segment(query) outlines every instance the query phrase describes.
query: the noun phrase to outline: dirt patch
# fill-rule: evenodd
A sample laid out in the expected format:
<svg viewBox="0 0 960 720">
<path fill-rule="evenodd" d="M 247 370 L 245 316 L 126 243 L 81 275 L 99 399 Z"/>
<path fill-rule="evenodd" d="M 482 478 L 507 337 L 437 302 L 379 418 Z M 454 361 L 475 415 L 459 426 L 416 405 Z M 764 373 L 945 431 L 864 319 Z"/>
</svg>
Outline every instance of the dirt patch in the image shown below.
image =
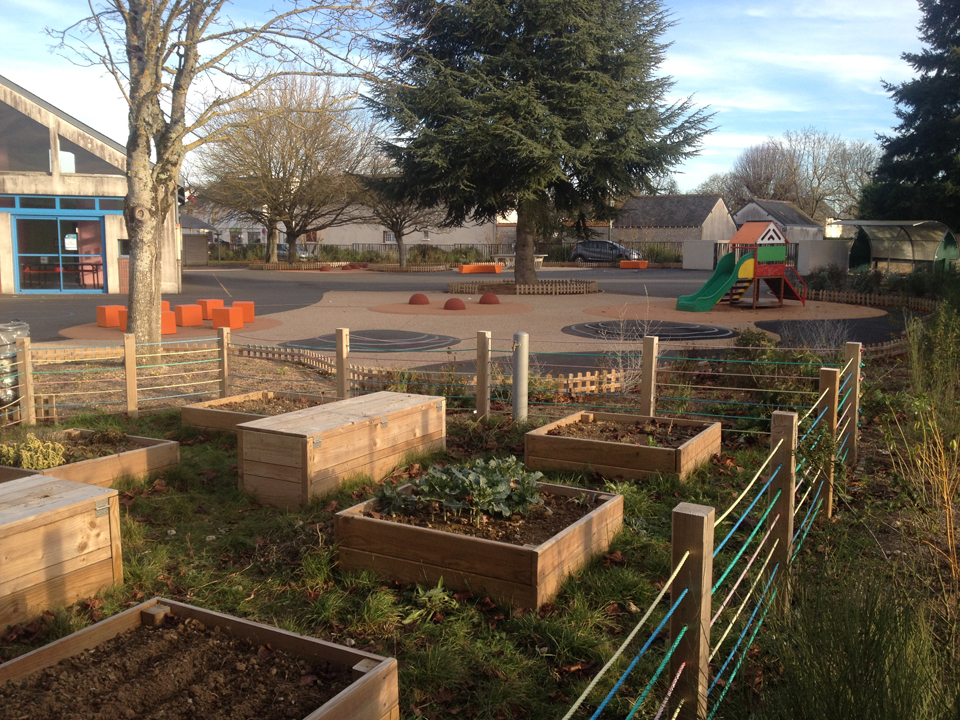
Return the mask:
<svg viewBox="0 0 960 720">
<path fill-rule="evenodd" d="M 29 718 L 36 720 L 114 720 L 118 718 L 211 719 L 256 718 L 260 720 L 302 719 L 353 682 L 349 668 L 307 664 L 279 651 L 207 629 L 202 623 L 167 616 L 165 624 L 159 629 L 139 627 L 20 681 L 0 688 L 0 719 Z"/>
<path fill-rule="evenodd" d="M 654 447 L 677 448 L 692 438 L 704 431 L 703 427 L 677 424 L 669 420 L 653 420 L 642 423 L 622 423 L 605 421 L 587 422 L 576 422 L 554 428 L 546 432 L 547 435 L 614 442 Z"/>
<path fill-rule="evenodd" d="M 325 404 L 320 401 L 291 398 L 270 398 L 268 399 L 251 399 L 217 405 L 209 409 L 248 413 L 269 416 L 279 415 Z"/>
<path fill-rule="evenodd" d="M 435 503 L 425 508 L 401 511 L 392 516 L 366 511 L 365 516 L 394 522 L 518 545 L 538 545 L 546 541 L 596 508 L 600 501 L 594 500 L 590 494 L 573 498 L 545 493 L 540 493 L 544 503 L 532 507 L 525 516 L 516 516 L 505 518 L 483 515 L 478 526 L 468 515 L 457 516 L 447 509 L 446 515 L 442 506 Z"/>
</svg>

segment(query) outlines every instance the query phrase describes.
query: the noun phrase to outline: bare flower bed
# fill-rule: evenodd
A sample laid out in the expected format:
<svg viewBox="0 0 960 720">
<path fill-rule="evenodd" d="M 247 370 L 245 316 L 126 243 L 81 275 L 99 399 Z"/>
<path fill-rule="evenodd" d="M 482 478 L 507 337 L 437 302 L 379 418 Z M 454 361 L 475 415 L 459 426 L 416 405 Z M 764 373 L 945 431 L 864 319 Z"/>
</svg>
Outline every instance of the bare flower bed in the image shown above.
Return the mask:
<svg viewBox="0 0 960 720">
<path fill-rule="evenodd" d="M 643 422 L 627 423 L 619 423 L 603 421 L 572 423 L 552 428 L 546 434 L 552 436 L 556 436 L 616 442 L 655 447 L 678 447 L 690 439 L 700 434 L 704 428 L 698 426 L 680 425 L 669 419 L 651 419 Z"/>
</svg>

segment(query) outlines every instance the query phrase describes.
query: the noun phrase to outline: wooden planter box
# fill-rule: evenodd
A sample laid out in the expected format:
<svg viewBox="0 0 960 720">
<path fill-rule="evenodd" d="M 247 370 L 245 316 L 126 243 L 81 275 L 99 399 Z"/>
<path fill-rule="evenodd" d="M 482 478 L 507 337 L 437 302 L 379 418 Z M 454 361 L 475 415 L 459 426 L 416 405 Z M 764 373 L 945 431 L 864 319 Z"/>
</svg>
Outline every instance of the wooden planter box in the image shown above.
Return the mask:
<svg viewBox="0 0 960 720">
<path fill-rule="evenodd" d="M 209 628 L 217 628 L 234 637 L 246 639 L 257 645 L 267 645 L 309 662 L 326 661 L 339 666 L 352 668 L 355 680 L 351 685 L 307 716 L 304 720 L 399 720 L 397 660 L 349 648 L 276 628 L 161 598 L 155 598 L 121 613 L 6 663 L 0 665 L 0 686 L 21 679 L 99 645 L 126 631 L 144 625 L 155 626 L 167 612 L 181 618 L 197 620 Z M 143 682 L 139 678 L 127 678 L 130 683 Z"/>
<path fill-rule="evenodd" d="M 248 400 L 266 400 L 274 398 L 293 399 L 300 399 L 311 402 L 328 403 L 335 402 L 337 398 L 318 395 L 285 392 L 255 391 L 249 393 L 211 400 L 182 407 L 181 412 L 182 424 L 186 426 L 214 430 L 236 431 L 238 424 L 273 416 L 219 409 L 218 406 Z"/>
<path fill-rule="evenodd" d="M 0 633 L 8 625 L 26 621 L 52 607 L 69 604 L 93 595 L 104 587 L 123 582 L 118 495 L 117 491 L 36 474 L 0 483 Z"/>
<path fill-rule="evenodd" d="M 404 583 L 424 583 L 435 585 L 442 578 L 446 586 L 486 595 L 498 602 L 529 608 L 537 608 L 556 594 L 565 578 L 582 567 L 593 557 L 605 551 L 623 524 L 623 496 L 540 482 L 541 489 L 552 494 L 575 497 L 585 493 L 601 498 L 604 502 L 588 514 L 539 546 L 522 546 L 413 526 L 363 516 L 364 511 L 375 511 L 378 500 L 372 499 L 336 514 L 335 528 L 340 568 L 344 570 L 370 569 L 384 577 Z"/>
<path fill-rule="evenodd" d="M 179 443 L 175 441 L 155 439 L 128 435 L 126 439 L 142 447 L 112 455 L 75 462 L 42 471 L 44 475 L 101 487 L 109 487 L 117 480 L 123 477 L 142 477 L 180 464 Z M 89 437 L 93 431 L 78 429 L 63 431 L 69 437 Z"/>
<path fill-rule="evenodd" d="M 648 265 L 648 261 L 644 260 L 621 260 L 619 265 L 620 269 L 647 269 Z"/>
<path fill-rule="evenodd" d="M 0 483 L 2 483 L 41 474 L 41 471 L 28 469 L 0 466 Z"/>
<path fill-rule="evenodd" d="M 445 447 L 446 406 L 444 397 L 385 392 L 371 394 L 237 425 L 240 488 L 256 495 L 261 502 L 289 509 L 297 508 L 309 502 L 311 497 L 336 489 L 345 478 L 359 474 L 367 474 L 376 480 L 384 476 L 410 451 L 423 451 Z"/>
<path fill-rule="evenodd" d="M 460 274 L 502 274 L 502 266 L 495 263 L 482 263 L 480 264 L 462 264 L 457 267 Z"/>
<path fill-rule="evenodd" d="M 620 477 L 627 479 L 639 479 L 658 474 L 678 474 L 683 480 L 700 465 L 721 450 L 721 424 L 691 420 L 609 413 L 579 412 L 525 434 L 525 464 L 531 470 L 581 470 L 589 468 L 607 478 Z M 572 423 L 602 421 L 629 424 L 654 420 L 672 422 L 676 425 L 702 427 L 703 431 L 676 448 L 650 447 L 624 443 L 548 435 L 548 430 Z"/>
</svg>

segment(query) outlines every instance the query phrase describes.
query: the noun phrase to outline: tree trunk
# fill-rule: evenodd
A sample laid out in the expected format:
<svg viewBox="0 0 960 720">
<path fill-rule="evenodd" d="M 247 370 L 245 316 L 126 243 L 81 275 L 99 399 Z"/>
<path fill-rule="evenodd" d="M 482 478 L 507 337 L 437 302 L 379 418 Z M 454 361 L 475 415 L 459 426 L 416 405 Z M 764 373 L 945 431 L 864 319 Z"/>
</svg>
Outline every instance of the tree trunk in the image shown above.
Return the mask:
<svg viewBox="0 0 960 720">
<path fill-rule="evenodd" d="M 399 261 L 399 266 L 401 271 L 405 270 L 406 266 L 406 257 L 407 253 L 403 238 L 403 231 L 398 232 L 394 230 L 394 234 L 397 245 Z"/>
<path fill-rule="evenodd" d="M 514 277 L 517 285 L 538 284 L 534 257 L 536 232 L 533 222 L 536 200 L 525 200 L 518 205 L 517 212 Z"/>
<path fill-rule="evenodd" d="M 288 232 L 287 237 L 288 251 L 287 262 L 297 263 L 299 260 L 297 249 L 297 242 L 299 235 Z"/>
<path fill-rule="evenodd" d="M 155 352 L 161 339 L 161 241 L 164 219 L 159 194 L 165 191 L 165 187 L 155 183 L 151 175 L 149 152 L 149 141 L 139 135 L 128 143 L 128 191 L 125 200 L 125 218 L 128 238 L 130 242 L 128 315 L 128 331 L 135 335 L 137 344 L 149 346 L 146 352 Z"/>
<path fill-rule="evenodd" d="M 272 263 L 278 263 L 277 252 L 278 236 L 279 234 L 277 222 L 270 220 L 267 225 L 268 248 L 267 257 L 267 262 Z"/>
</svg>

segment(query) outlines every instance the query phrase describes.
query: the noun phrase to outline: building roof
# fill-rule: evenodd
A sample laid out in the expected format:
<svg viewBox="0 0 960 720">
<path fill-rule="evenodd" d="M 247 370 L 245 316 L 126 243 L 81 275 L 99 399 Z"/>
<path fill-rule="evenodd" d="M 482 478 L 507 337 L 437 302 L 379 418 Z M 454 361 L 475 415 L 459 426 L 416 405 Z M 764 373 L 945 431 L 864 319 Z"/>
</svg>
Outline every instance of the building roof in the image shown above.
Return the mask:
<svg viewBox="0 0 960 720">
<path fill-rule="evenodd" d="M 73 126 L 122 154 L 126 156 L 127 150 L 124 145 L 113 140 L 51 104 L 10 80 L 0 74 L 0 84 L 43 108 Z"/>
<path fill-rule="evenodd" d="M 779 242 L 786 241 L 781 232 L 774 223 L 767 221 L 748 221 L 742 226 L 730 241 L 731 244 L 753 245 L 769 234 L 774 235 Z"/>
<path fill-rule="evenodd" d="M 624 202 L 620 216 L 614 223 L 614 227 L 623 228 L 652 227 L 701 227 L 722 197 L 718 193 L 710 195 L 678 195 L 632 196 Z"/>
<path fill-rule="evenodd" d="M 742 207 L 734 215 L 738 214 L 752 203 L 761 208 L 776 222 L 783 226 L 803 226 L 822 227 L 822 225 L 804 213 L 792 202 L 761 199 L 752 199 Z"/>
<path fill-rule="evenodd" d="M 216 228 L 208 223 L 191 215 L 181 212 L 180 216 L 180 224 L 182 229 L 188 229 L 203 232 L 215 232 Z"/>
</svg>

